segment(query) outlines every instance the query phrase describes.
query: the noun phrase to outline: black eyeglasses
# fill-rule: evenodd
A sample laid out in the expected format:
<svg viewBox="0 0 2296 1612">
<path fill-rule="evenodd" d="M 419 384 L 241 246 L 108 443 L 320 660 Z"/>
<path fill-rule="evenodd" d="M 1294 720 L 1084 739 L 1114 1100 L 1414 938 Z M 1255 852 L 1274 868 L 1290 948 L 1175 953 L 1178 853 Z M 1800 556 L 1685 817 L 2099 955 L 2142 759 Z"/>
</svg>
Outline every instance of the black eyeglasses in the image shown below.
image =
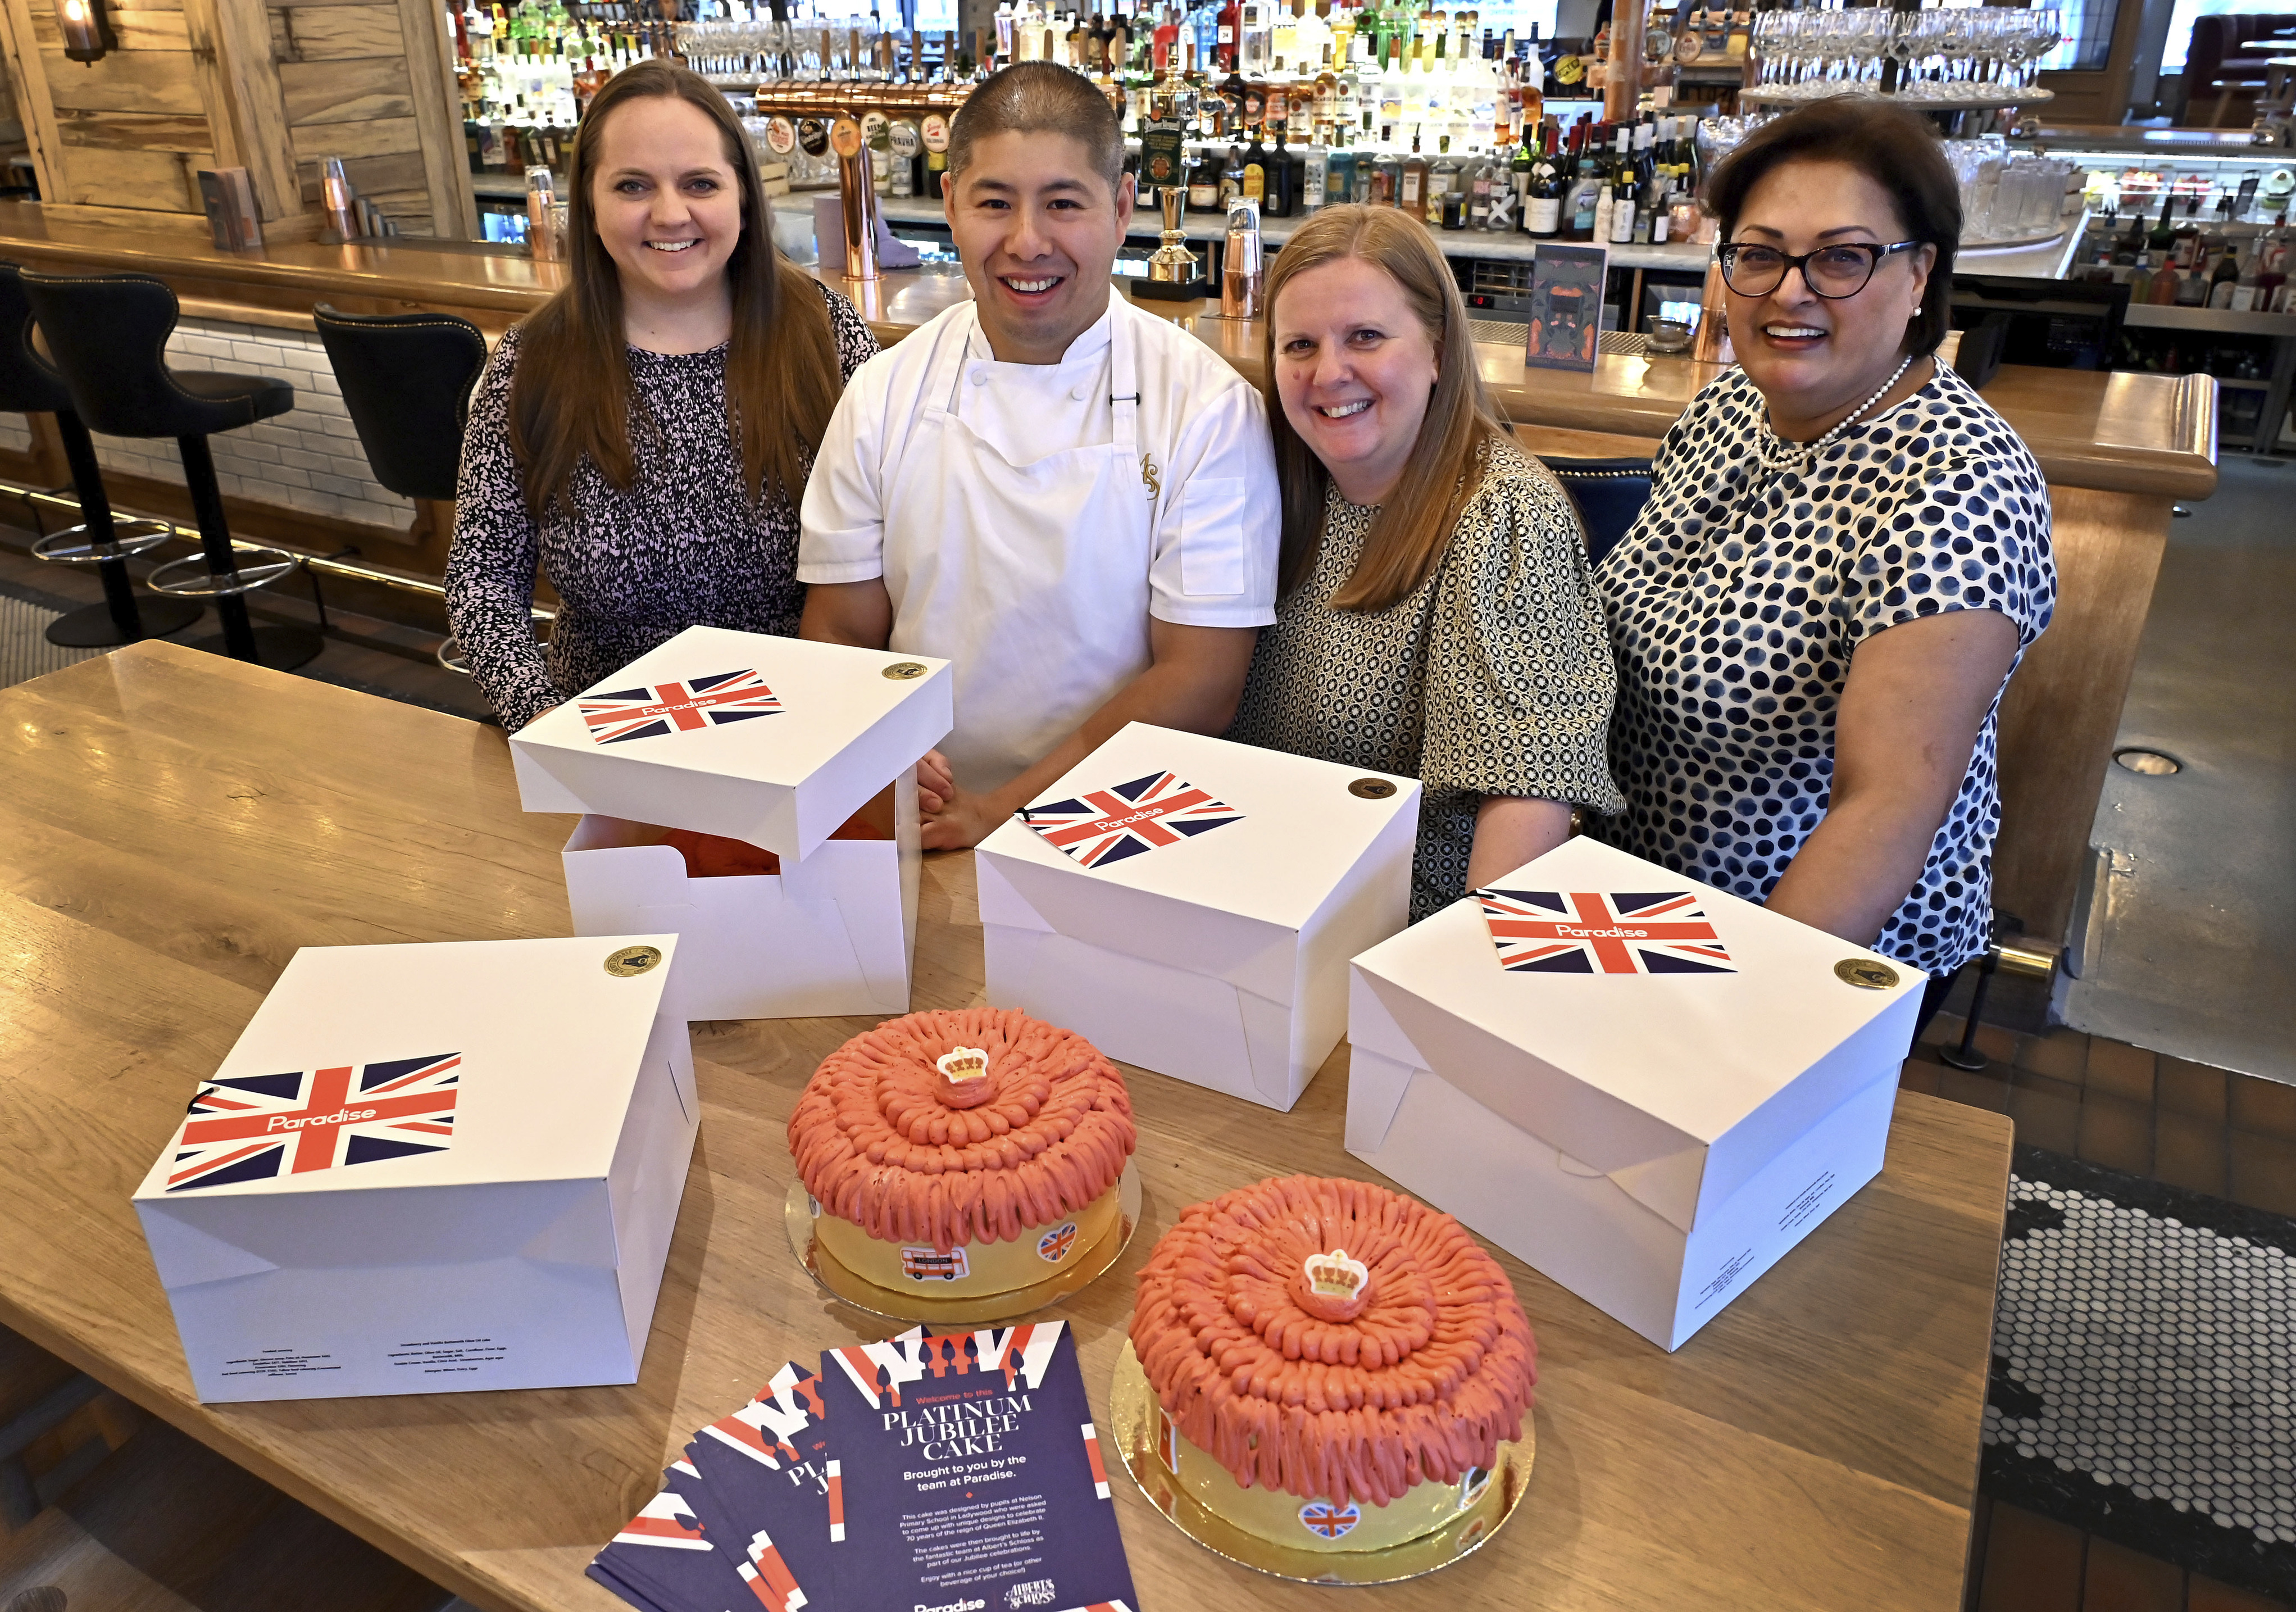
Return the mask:
<svg viewBox="0 0 2296 1612">
<path fill-rule="evenodd" d="M 1811 293 L 1828 300 L 1844 300 L 1864 290 L 1883 259 L 1917 248 L 1925 243 L 1913 240 L 1887 244 L 1849 243 L 1827 246 L 1805 254 L 1788 254 L 1769 246 L 1728 243 L 1716 249 L 1726 285 L 1740 295 L 1760 296 L 1777 289 L 1790 270 L 1800 269 Z"/>
</svg>

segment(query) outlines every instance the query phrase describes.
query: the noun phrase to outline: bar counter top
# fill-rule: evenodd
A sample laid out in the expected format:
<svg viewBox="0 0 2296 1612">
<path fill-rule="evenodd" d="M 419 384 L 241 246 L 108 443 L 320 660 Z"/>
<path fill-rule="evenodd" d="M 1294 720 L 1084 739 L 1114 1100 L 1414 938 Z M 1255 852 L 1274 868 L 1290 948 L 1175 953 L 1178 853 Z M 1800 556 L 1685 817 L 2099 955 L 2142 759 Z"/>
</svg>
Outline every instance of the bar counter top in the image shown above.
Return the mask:
<svg viewBox="0 0 2296 1612">
<path fill-rule="evenodd" d="M 63 271 L 150 273 L 175 286 L 190 316 L 305 327 L 316 302 L 363 312 L 439 310 L 460 313 L 496 335 L 562 285 L 566 268 L 496 246 L 411 240 L 348 244 L 294 242 L 242 252 L 217 249 L 197 232 L 163 233 L 51 224 L 37 203 L 0 204 L 0 258 Z M 2217 481 L 2214 378 L 2004 367 L 1984 394 L 2026 439 L 2053 486 L 2206 498 Z M 1647 440 L 1660 437 L 1717 369 L 1683 358 L 1603 356 L 1592 374 L 1529 369 L 1508 345 L 1478 343 L 1479 363 L 1497 403 L 1517 424 Z M 930 266 L 861 284 L 827 275 L 827 283 L 851 296 L 883 341 L 896 340 L 970 292 L 961 275 L 948 266 Z M 1259 324 L 1222 319 L 1206 302 L 1136 304 L 1179 323 L 1256 380 L 1262 367 Z"/>
</svg>

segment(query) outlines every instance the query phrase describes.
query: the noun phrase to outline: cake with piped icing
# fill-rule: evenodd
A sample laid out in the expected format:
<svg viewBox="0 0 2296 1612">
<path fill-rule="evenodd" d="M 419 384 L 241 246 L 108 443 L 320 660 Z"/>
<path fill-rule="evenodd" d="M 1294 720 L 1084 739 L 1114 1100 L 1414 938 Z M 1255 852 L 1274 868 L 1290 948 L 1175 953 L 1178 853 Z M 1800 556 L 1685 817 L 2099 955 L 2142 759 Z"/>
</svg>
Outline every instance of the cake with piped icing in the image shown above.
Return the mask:
<svg viewBox="0 0 2296 1612">
<path fill-rule="evenodd" d="M 1119 1178 L 1137 1139 L 1121 1073 L 1086 1039 L 1012 1009 L 913 1012 L 854 1037 L 821 1063 L 798 1102 L 788 1130 L 798 1172 L 817 1208 L 814 1231 L 822 1248 L 853 1274 L 878 1287 L 936 1298 L 987 1295 L 1036 1285 L 1070 1267 L 1116 1226 Z"/>
<path fill-rule="evenodd" d="M 1305 1552 L 1383 1550 L 1432 1532 L 1492 1496 L 1500 1444 L 1519 1439 L 1535 1385 L 1535 1339 L 1500 1265 L 1454 1218 L 1371 1182 L 1300 1176 L 1266 1180 L 1191 1207 L 1157 1244 L 1141 1275 L 1130 1337 L 1155 1402 L 1154 1452 L 1181 1490 L 1241 1530 Z"/>
</svg>

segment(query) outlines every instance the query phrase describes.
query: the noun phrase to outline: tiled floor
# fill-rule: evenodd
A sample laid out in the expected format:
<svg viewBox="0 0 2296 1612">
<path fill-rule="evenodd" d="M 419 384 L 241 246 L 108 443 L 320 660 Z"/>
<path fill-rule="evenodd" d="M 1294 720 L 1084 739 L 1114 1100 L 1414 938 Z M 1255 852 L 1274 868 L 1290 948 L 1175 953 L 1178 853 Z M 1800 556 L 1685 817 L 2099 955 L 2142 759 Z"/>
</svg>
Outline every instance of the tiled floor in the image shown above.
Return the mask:
<svg viewBox="0 0 2296 1612">
<path fill-rule="evenodd" d="M 2019 1139 L 2132 1174 L 2296 1217 L 2296 1087 L 2218 1069 L 2063 1028 L 2044 1035 L 2023 1035 L 1981 1024 L 1976 1046 L 1988 1057 L 1988 1069 L 1973 1074 L 1936 1062 L 1938 1046 L 1958 1044 L 1962 1022 L 1939 1015 L 1906 1066 L 1904 1085 L 2012 1115 Z"/>
<path fill-rule="evenodd" d="M 1989 1067 L 1973 1074 L 1937 1062 L 1938 1048 L 1958 1046 L 1964 1024 L 1940 1015 L 1904 1067 L 1903 1086 L 2011 1114 L 2019 1141 L 2069 1154 L 2104 1166 L 2282 1213 L 2296 1216 L 2296 1088 L 2209 1067 L 2066 1029 L 2030 1036 L 1980 1024 L 1976 1042 Z M 2022 1509 L 1980 1497 L 1965 1612 L 2296 1612 L 2290 1604 L 2210 1580 Z"/>
</svg>

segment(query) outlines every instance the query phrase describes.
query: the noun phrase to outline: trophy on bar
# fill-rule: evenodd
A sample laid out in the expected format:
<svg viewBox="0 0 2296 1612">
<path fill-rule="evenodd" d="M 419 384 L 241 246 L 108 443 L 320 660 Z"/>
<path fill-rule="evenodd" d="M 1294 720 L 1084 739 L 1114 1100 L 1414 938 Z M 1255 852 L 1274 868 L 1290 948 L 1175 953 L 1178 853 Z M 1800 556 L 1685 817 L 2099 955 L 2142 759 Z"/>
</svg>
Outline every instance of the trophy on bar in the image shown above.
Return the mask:
<svg viewBox="0 0 2296 1612">
<path fill-rule="evenodd" d="M 1192 300 L 1207 295 L 1209 288 L 1201 277 L 1199 260 L 1187 248 L 1182 223 L 1187 193 L 1183 185 L 1164 185 L 1155 193 L 1163 224 L 1159 247 L 1149 256 L 1145 279 L 1130 282 L 1134 296 L 1160 300 Z"/>
</svg>

